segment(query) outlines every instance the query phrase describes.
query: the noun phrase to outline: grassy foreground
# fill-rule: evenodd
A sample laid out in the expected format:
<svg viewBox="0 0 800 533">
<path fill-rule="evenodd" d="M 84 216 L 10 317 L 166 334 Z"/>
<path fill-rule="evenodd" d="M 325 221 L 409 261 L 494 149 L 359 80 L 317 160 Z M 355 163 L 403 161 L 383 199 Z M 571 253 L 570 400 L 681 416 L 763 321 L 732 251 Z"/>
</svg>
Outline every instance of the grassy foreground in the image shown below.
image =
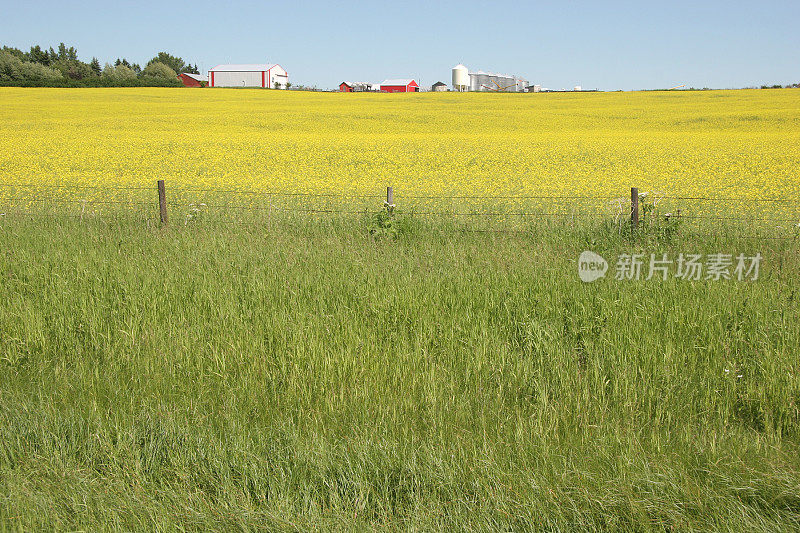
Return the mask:
<svg viewBox="0 0 800 533">
<path fill-rule="evenodd" d="M 788 530 L 800 527 L 800 290 L 798 241 L 695 236 L 644 237 L 635 242 L 601 225 L 530 226 L 524 233 L 462 232 L 445 224 L 408 224 L 398 241 L 373 241 L 362 220 L 288 219 L 253 226 L 201 225 L 157 230 L 135 222 L 5 217 L 0 230 L 0 529 L 214 529 L 637 530 Z M 576 260 L 586 248 L 612 259 L 619 252 L 762 253 L 764 262 L 759 281 L 578 281 Z"/>
</svg>

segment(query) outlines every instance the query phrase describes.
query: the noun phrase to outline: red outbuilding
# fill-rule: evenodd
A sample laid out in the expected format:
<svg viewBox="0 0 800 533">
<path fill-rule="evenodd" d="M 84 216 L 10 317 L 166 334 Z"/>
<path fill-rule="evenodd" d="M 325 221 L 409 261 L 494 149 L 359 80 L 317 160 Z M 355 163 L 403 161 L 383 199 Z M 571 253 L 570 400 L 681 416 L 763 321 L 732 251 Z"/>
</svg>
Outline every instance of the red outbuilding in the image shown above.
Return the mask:
<svg viewBox="0 0 800 533">
<path fill-rule="evenodd" d="M 380 91 L 388 93 L 411 92 L 419 92 L 419 86 L 415 80 L 411 79 L 390 79 L 382 82 L 380 86 Z"/>
<path fill-rule="evenodd" d="M 351 82 L 342 82 L 339 86 L 339 91 L 342 92 L 354 92 L 354 84 Z"/>
<path fill-rule="evenodd" d="M 182 73 L 178 75 L 178 79 L 182 82 L 184 86 L 189 87 L 202 87 L 205 82 L 207 85 L 207 78 L 198 74 L 186 73 Z"/>
</svg>

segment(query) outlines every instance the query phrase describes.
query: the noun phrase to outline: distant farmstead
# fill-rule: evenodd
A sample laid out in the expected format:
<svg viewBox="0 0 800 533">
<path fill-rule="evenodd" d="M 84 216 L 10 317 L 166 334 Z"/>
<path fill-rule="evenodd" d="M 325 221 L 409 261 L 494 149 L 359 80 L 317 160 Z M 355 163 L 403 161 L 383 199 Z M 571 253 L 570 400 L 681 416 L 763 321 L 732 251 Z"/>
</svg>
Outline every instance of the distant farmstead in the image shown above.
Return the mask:
<svg viewBox="0 0 800 533">
<path fill-rule="evenodd" d="M 178 79 L 182 82 L 184 86 L 189 87 L 202 87 L 203 83 L 207 83 L 207 77 L 199 74 L 187 73 L 182 73 L 178 75 Z"/>
<path fill-rule="evenodd" d="M 419 92 L 419 86 L 415 80 L 411 79 L 392 79 L 388 80 L 384 80 L 380 85 L 380 91 L 388 93 L 413 92 Z"/>
<path fill-rule="evenodd" d="M 339 84 L 339 92 L 367 92 L 373 90 L 373 86 L 371 83 L 361 82 L 355 82 L 345 81 Z"/>
<path fill-rule="evenodd" d="M 208 81 L 210 87 L 253 87 L 286 89 L 288 84 L 288 72 L 278 64 L 230 64 L 216 66 L 209 71 Z"/>
</svg>

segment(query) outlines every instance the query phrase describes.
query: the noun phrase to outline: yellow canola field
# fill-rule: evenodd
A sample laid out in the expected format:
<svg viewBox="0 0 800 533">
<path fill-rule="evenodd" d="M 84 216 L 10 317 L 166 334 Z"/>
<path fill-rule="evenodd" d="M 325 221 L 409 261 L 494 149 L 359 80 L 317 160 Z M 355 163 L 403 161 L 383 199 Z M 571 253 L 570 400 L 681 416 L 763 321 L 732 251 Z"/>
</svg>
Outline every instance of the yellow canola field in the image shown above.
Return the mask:
<svg viewBox="0 0 800 533">
<path fill-rule="evenodd" d="M 48 89 L 0 88 L 0 183 L 17 195 L 53 193 L 55 187 L 100 187 L 80 193 L 91 200 L 120 197 L 129 193 L 112 187 L 153 187 L 156 179 L 165 179 L 172 190 L 183 188 L 366 195 L 381 195 L 391 184 L 399 201 L 416 196 L 571 196 L 626 197 L 631 186 L 665 195 L 800 199 L 800 90 L 769 90 L 556 94 L 349 94 L 262 90 L 131 88 L 105 89 Z M 726 209 L 750 210 L 757 202 L 732 202 Z M 417 198 L 415 202 L 429 206 L 445 200 Z M 785 212 L 797 212 L 794 202 L 779 206 Z"/>
</svg>

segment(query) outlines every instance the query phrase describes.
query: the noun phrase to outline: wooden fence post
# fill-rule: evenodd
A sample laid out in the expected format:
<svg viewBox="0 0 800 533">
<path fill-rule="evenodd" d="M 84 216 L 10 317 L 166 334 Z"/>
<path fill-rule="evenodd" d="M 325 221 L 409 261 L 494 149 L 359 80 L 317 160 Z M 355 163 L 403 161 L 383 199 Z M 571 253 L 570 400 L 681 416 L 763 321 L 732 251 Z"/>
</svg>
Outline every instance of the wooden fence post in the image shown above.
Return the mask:
<svg viewBox="0 0 800 533">
<path fill-rule="evenodd" d="M 638 188 L 632 187 L 631 190 L 631 225 L 633 229 L 638 228 L 639 222 L 639 197 Z"/>
<path fill-rule="evenodd" d="M 160 212 L 160 220 L 162 225 L 167 225 L 168 221 L 167 207 L 166 203 L 165 192 L 165 185 L 164 180 L 158 180 L 157 185 L 158 183 L 159 208 Z"/>
<path fill-rule="evenodd" d="M 394 206 L 393 193 L 393 187 L 387 187 L 387 191 L 386 206 L 388 214 L 391 216 L 393 215 Z"/>
</svg>

